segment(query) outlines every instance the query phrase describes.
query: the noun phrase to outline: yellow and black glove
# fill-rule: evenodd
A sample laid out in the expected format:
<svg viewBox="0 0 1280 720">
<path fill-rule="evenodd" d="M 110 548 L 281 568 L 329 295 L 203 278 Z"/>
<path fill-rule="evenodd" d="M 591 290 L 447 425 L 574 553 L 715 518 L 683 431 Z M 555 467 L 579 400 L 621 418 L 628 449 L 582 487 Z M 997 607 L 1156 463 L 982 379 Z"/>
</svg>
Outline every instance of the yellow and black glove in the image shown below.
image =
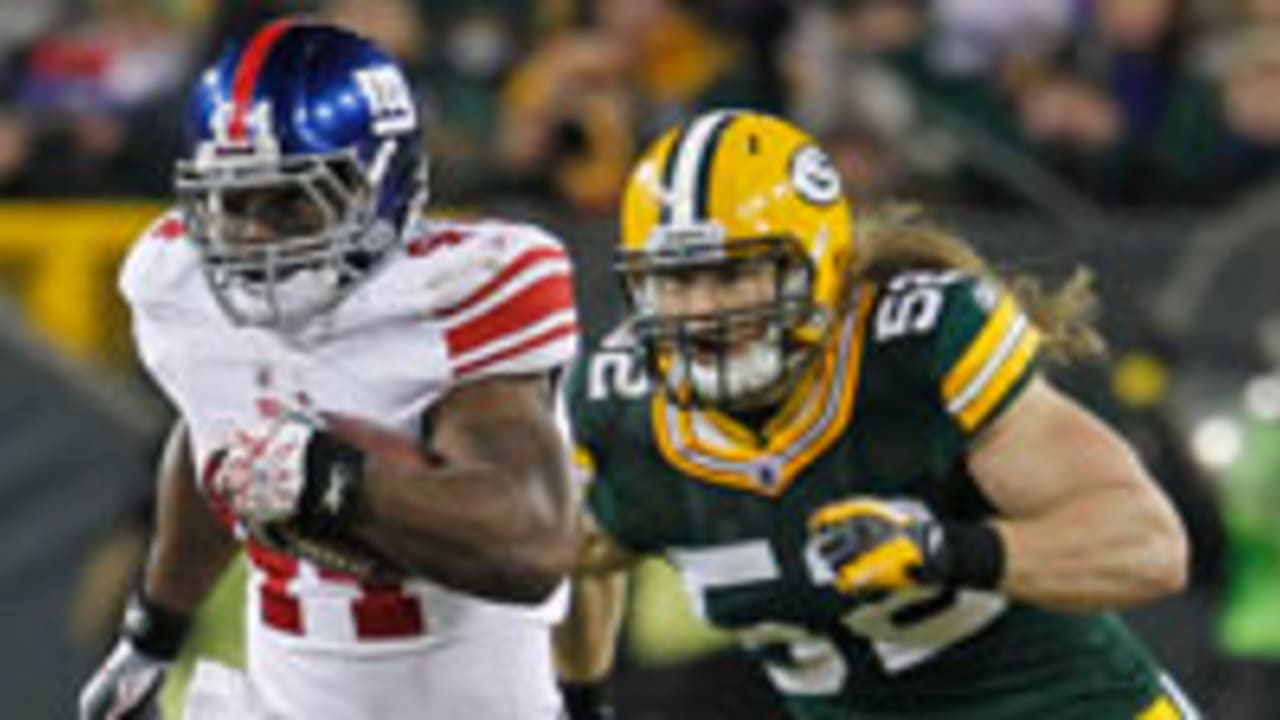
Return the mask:
<svg viewBox="0 0 1280 720">
<path fill-rule="evenodd" d="M 809 528 L 819 554 L 834 572 L 836 589 L 848 596 L 895 591 L 924 586 L 954 586 L 994 590 L 1003 575 L 1004 545 L 997 531 L 990 524 L 975 522 L 943 522 L 911 514 L 883 500 L 865 497 L 854 497 L 823 506 L 810 517 Z"/>
</svg>

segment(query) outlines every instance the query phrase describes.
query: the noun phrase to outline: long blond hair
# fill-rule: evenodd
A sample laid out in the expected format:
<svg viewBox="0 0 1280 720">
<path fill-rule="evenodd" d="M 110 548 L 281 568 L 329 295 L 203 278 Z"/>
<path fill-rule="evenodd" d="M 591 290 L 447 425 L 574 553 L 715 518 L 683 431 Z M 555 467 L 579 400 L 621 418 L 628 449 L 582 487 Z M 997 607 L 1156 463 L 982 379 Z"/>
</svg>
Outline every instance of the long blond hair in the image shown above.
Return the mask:
<svg viewBox="0 0 1280 720">
<path fill-rule="evenodd" d="M 1047 356 L 1064 363 L 1079 359 L 1095 359 L 1106 355 L 1106 343 L 1094 326 L 1100 306 L 1094 287 L 1094 275 L 1085 265 L 1077 266 L 1072 275 L 1056 288 L 1049 289 L 1036 277 L 1022 273 L 1003 274 L 995 269 L 961 237 L 931 221 L 919 207 L 910 205 L 894 205 L 862 213 L 858 221 L 860 258 L 851 269 L 851 280 L 881 282 L 898 272 L 909 269 L 956 269 L 992 280 L 1009 289 L 1018 300 L 1030 319 L 1041 331 Z"/>
</svg>

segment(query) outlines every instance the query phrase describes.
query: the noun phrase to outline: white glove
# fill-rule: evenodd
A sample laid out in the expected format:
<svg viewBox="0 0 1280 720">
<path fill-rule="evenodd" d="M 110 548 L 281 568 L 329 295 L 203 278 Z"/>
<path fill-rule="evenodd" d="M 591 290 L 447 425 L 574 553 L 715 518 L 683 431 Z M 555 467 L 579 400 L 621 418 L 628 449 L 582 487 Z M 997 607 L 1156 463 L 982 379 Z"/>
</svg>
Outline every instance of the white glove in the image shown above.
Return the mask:
<svg viewBox="0 0 1280 720">
<path fill-rule="evenodd" d="M 153 658 L 138 650 L 129 638 L 121 638 L 105 661 L 99 668 L 82 691 L 79 698 L 79 720 L 136 720 L 161 717 L 155 701 L 161 686 L 169 661 Z"/>
<path fill-rule="evenodd" d="M 338 532 L 352 517 L 363 475 L 364 453 L 326 430 L 321 421 L 296 413 L 286 413 L 253 427 L 237 431 L 226 448 L 212 482 L 212 489 L 222 503 L 249 528 L 262 527 L 283 521 L 295 521 L 303 531 L 325 535 Z"/>
<path fill-rule="evenodd" d="M 252 427 L 239 430 L 234 433 L 212 482 L 213 490 L 234 514 L 248 525 L 263 524 L 292 518 L 297 512 L 306 481 L 306 449 L 316 429 L 313 425 L 294 415 L 284 415 Z"/>
</svg>

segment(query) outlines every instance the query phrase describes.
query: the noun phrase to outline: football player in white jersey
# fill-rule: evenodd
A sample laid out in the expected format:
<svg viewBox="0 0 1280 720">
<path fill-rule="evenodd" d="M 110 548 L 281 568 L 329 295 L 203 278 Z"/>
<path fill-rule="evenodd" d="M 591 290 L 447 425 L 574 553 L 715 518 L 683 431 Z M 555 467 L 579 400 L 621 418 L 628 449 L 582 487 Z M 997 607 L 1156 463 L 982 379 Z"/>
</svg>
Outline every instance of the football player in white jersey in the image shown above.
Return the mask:
<svg viewBox="0 0 1280 720">
<path fill-rule="evenodd" d="M 535 719 L 558 717 L 561 705 L 550 663 L 549 629 L 560 613 L 562 581 L 576 546 L 564 452 L 551 407 L 553 377 L 575 352 L 577 331 L 569 260 L 556 239 L 533 227 L 499 222 L 445 223 L 418 218 L 427 190 L 417 105 L 399 68 L 375 46 L 346 31 L 305 21 L 283 19 L 230 47 L 198 82 L 190 109 L 191 144 L 176 168 L 179 208 L 159 219 L 130 252 L 120 277 L 141 359 L 180 414 L 158 468 L 158 518 L 144 577 L 116 646 L 80 695 L 81 718 L 119 718 L 145 715 L 197 608 L 243 540 L 253 565 L 247 592 L 247 676 L 199 671 L 186 714 L 207 717 Z"/>
</svg>

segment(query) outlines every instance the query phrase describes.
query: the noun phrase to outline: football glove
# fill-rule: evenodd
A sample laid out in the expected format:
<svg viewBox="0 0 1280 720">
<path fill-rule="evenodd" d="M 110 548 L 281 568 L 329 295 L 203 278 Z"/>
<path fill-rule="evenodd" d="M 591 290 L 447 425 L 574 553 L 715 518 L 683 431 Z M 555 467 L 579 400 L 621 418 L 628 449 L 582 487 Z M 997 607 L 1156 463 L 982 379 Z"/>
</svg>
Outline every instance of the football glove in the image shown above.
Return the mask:
<svg viewBox="0 0 1280 720">
<path fill-rule="evenodd" d="M 929 559 L 929 536 L 937 526 L 933 522 L 919 520 L 887 503 L 872 499 L 854 498 L 827 505 L 816 512 L 810 519 L 810 531 L 815 540 L 818 552 L 835 574 L 835 587 L 843 593 L 852 595 L 880 591 L 895 591 L 917 586 L 927 581 L 926 567 Z"/>
<path fill-rule="evenodd" d="M 112 720 L 160 718 L 155 702 L 169 662 L 153 658 L 138 650 L 129 639 L 122 638 L 82 691 L 79 700 L 79 720 Z"/>
<path fill-rule="evenodd" d="M 979 522 L 940 522 L 926 515 L 913 514 L 882 500 L 860 497 L 837 502 L 821 507 L 810 519 L 809 528 L 819 555 L 833 571 L 836 589 L 850 596 L 896 591 L 922 586 L 958 586 L 987 590 L 996 588 L 1003 574 L 1005 554 L 1002 538 L 990 524 Z"/>
<path fill-rule="evenodd" d="M 291 519 L 305 532 L 319 536 L 333 534 L 342 528 L 353 515 L 363 472 L 364 456 L 362 452 L 329 433 L 318 420 L 296 413 L 285 413 L 255 426 L 236 431 L 222 455 L 212 481 L 212 489 L 220 503 L 248 526 L 262 526 Z"/>
<path fill-rule="evenodd" d="M 79 698 L 79 720 L 127 720 L 160 718 L 156 701 L 165 673 L 178 651 L 190 625 L 190 619 L 158 607 L 139 594 L 131 602 L 126 611 L 120 638 L 111 652 L 83 689 Z"/>
</svg>

